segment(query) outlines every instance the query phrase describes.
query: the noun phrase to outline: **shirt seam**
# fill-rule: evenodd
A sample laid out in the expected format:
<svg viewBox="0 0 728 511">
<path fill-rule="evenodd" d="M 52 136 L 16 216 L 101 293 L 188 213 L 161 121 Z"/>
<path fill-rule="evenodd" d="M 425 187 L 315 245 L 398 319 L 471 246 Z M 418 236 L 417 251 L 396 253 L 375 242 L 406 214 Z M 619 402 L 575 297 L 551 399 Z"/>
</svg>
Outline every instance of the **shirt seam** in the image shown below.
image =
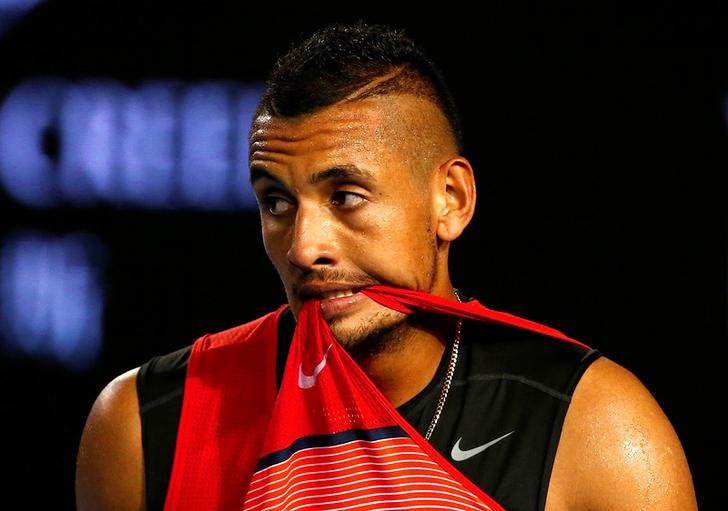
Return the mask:
<svg viewBox="0 0 728 511">
<path fill-rule="evenodd" d="M 571 400 L 570 396 L 541 383 L 519 375 L 507 373 L 499 373 L 497 374 L 481 374 L 468 377 L 467 380 L 457 380 L 453 382 L 453 385 L 458 387 L 465 386 L 468 382 L 479 381 L 510 380 L 518 382 L 536 389 L 554 398 L 567 403 Z"/>
</svg>

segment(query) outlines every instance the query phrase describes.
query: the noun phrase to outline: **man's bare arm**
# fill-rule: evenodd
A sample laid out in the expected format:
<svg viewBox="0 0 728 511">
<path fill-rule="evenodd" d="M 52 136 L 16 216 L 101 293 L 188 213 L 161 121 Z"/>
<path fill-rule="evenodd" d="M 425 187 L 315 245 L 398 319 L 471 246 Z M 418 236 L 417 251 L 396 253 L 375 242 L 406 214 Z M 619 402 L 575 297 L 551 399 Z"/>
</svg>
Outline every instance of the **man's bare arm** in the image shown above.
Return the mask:
<svg viewBox="0 0 728 511">
<path fill-rule="evenodd" d="M 552 475 L 552 488 L 559 488 L 548 499 L 552 509 L 567 509 L 571 511 L 605 511 L 629 509 L 671 511 L 688 511 L 698 509 L 692 479 L 683 449 L 671 424 L 651 394 L 631 372 L 606 358 L 601 358 L 593 363 L 585 373 L 576 388 L 564 424 Z"/>
<path fill-rule="evenodd" d="M 141 432 L 136 385 L 137 368 L 121 375 L 108 384 L 99 395 L 92 408 L 86 423 L 81 439 L 76 468 L 76 503 L 78 511 L 143 511 L 145 507 L 144 502 L 144 472 L 141 442 Z"/>
</svg>

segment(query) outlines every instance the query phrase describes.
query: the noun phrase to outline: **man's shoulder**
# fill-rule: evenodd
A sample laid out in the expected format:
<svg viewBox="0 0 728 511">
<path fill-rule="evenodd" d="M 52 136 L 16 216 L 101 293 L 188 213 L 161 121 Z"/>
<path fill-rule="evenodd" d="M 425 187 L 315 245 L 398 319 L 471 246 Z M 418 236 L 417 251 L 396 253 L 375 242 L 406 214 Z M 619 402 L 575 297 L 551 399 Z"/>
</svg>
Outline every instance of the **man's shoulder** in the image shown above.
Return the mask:
<svg viewBox="0 0 728 511">
<path fill-rule="evenodd" d="M 614 507 L 634 509 L 695 509 L 695 497 L 687 461 L 675 431 L 653 396 L 633 373 L 603 356 L 587 369 L 576 388 L 564 424 L 553 472 L 553 480 L 557 487 L 568 488 L 562 493 L 554 492 L 554 499 L 563 498 L 568 500 L 567 509 L 612 509 L 605 504 L 605 495 Z"/>
<path fill-rule="evenodd" d="M 143 469 L 140 428 L 136 391 L 137 367 L 113 379 L 100 393 L 93 404 L 84 428 L 78 452 L 76 471 L 76 496 L 78 509 L 141 509 L 143 500 L 143 490 L 141 474 Z M 120 472 L 117 467 L 125 467 Z"/>
</svg>

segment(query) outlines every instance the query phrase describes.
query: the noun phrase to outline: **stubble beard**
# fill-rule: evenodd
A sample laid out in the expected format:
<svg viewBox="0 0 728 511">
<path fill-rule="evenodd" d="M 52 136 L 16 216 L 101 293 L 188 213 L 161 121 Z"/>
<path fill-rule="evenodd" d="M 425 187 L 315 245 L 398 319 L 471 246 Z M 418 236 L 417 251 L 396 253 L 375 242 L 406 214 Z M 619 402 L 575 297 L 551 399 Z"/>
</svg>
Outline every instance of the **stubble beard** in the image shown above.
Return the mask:
<svg viewBox="0 0 728 511">
<path fill-rule="evenodd" d="M 393 353 L 403 346 L 413 333 L 414 329 L 411 324 L 409 315 L 378 305 L 378 310 L 366 319 L 358 320 L 355 325 L 346 327 L 346 319 L 332 319 L 329 325 L 332 332 L 342 346 L 355 358 L 372 356 L 384 353 Z M 437 242 L 428 222 L 427 232 L 432 248 L 431 254 L 429 277 L 431 285 L 435 283 L 438 276 L 437 257 Z"/>
<path fill-rule="evenodd" d="M 369 356 L 392 350 L 395 346 L 399 346 L 406 337 L 408 315 L 389 309 L 377 311 L 367 318 L 362 320 L 358 320 L 354 326 L 348 326 L 345 319 L 333 319 L 329 325 L 334 336 L 345 349 L 354 357 L 365 355 Z"/>
</svg>

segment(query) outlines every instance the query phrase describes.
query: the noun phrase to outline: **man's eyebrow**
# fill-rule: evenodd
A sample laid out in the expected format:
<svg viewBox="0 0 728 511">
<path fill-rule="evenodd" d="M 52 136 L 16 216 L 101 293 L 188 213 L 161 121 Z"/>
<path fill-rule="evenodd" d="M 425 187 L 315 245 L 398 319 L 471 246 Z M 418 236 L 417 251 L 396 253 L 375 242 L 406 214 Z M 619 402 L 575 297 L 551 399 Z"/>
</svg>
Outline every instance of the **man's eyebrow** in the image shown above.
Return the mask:
<svg viewBox="0 0 728 511">
<path fill-rule="evenodd" d="M 367 181 L 374 181 L 374 174 L 370 171 L 366 169 L 360 168 L 352 164 L 343 164 L 312 174 L 308 180 L 310 184 L 314 185 L 327 180 L 336 179 L 348 179 L 355 178 Z"/>
</svg>

